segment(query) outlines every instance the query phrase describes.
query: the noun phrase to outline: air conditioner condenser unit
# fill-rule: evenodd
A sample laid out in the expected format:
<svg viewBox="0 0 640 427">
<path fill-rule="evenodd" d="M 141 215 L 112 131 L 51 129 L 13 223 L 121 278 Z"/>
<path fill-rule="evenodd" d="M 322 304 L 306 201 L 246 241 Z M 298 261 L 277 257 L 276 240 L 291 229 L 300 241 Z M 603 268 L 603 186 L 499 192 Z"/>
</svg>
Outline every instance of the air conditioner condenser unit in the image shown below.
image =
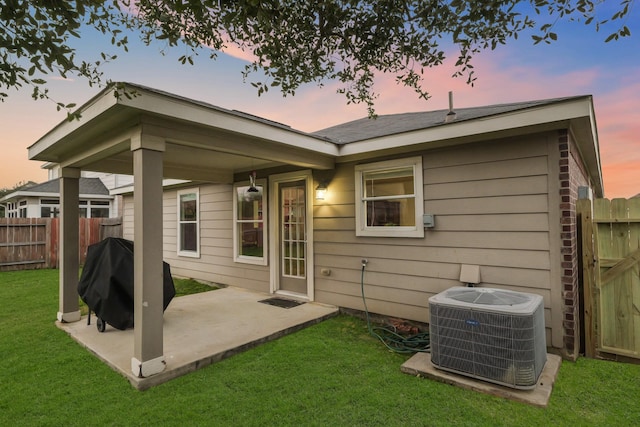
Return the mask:
<svg viewBox="0 0 640 427">
<path fill-rule="evenodd" d="M 429 298 L 430 320 L 431 362 L 437 368 L 518 389 L 533 389 L 546 362 L 546 346 L 543 298 L 539 295 L 492 288 L 468 287 L 454 287 Z"/>
</svg>

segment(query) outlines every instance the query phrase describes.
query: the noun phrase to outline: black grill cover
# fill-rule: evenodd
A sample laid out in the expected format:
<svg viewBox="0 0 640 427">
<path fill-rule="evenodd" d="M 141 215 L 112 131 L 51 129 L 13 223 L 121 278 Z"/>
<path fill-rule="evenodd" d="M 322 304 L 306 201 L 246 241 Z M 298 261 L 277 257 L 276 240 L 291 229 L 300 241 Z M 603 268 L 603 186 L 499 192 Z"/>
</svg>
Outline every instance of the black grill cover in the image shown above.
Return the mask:
<svg viewBox="0 0 640 427">
<path fill-rule="evenodd" d="M 134 273 L 133 242 L 119 238 L 106 238 L 100 242 L 89 246 L 85 263 L 78 285 L 78 292 L 81 298 L 94 313 L 115 328 L 122 330 L 133 327 L 134 323 Z M 170 265 L 163 261 L 163 311 L 167 308 L 175 294 L 175 289 L 170 270 Z"/>
</svg>

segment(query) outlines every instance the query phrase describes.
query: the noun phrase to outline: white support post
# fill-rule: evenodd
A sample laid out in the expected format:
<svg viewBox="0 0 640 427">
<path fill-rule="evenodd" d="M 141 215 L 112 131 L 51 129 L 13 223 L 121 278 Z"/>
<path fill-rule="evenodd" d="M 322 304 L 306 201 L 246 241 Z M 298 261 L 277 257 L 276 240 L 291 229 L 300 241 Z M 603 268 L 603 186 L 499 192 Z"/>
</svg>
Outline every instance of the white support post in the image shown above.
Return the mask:
<svg viewBox="0 0 640 427">
<path fill-rule="evenodd" d="M 131 143 L 134 165 L 134 354 L 131 362 L 132 372 L 139 377 L 148 377 L 163 371 L 165 367 L 163 351 L 163 249 L 162 192 L 164 141 L 139 134 Z"/>
<path fill-rule="evenodd" d="M 62 168 L 60 172 L 60 226 L 59 231 L 60 235 L 59 242 L 59 310 L 57 314 L 58 322 L 74 322 L 80 320 L 80 314 L 77 288 L 79 280 L 79 186 L 80 170 L 75 168 Z"/>
</svg>

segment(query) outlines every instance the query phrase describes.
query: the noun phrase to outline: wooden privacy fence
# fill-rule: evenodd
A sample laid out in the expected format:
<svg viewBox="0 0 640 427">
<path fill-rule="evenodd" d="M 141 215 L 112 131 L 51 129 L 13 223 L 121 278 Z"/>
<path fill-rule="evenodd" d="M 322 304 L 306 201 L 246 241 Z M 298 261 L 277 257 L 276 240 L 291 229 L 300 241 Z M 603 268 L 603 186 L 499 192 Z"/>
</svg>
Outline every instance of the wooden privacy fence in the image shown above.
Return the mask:
<svg viewBox="0 0 640 427">
<path fill-rule="evenodd" d="M 59 218 L 0 218 L 0 271 L 46 268 L 58 268 L 59 229 Z M 122 237 L 122 222 L 120 218 L 80 218 L 79 225 L 79 254 L 80 264 L 84 263 L 88 246 L 107 237 Z"/>
<path fill-rule="evenodd" d="M 590 357 L 640 359 L 640 199 L 615 199 L 611 201 L 607 199 L 598 199 L 593 202 L 593 210 L 590 200 L 579 200 L 578 205 L 578 214 L 581 218 L 585 335 L 585 353 Z"/>
</svg>

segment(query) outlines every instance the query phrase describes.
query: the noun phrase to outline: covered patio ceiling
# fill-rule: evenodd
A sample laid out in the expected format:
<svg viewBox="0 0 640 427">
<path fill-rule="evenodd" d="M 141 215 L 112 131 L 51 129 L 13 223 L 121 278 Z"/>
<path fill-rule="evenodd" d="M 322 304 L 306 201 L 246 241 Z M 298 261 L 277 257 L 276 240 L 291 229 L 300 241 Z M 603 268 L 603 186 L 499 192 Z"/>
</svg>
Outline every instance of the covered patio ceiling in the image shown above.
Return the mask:
<svg viewBox="0 0 640 427">
<path fill-rule="evenodd" d="M 131 96 L 126 96 L 120 91 L 116 97 L 113 89 L 104 90 L 80 108 L 80 120 L 66 121 L 58 125 L 29 148 L 29 159 L 58 163 L 61 168 L 73 168 L 112 173 L 133 174 L 132 141 L 141 138 L 164 141 L 163 176 L 169 178 L 225 183 L 233 183 L 233 173 L 262 168 L 286 165 L 315 169 L 333 169 L 338 150 L 335 144 L 293 129 L 285 125 L 237 111 L 228 110 L 137 85 L 126 84 L 125 89 Z"/>
</svg>

